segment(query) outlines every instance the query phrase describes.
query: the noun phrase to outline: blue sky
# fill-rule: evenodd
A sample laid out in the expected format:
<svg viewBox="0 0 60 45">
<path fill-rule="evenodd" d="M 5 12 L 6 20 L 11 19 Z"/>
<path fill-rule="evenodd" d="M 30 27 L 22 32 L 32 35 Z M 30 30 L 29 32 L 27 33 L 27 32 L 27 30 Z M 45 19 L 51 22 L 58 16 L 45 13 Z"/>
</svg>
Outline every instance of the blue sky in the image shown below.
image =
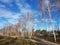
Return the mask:
<svg viewBox="0 0 60 45">
<path fill-rule="evenodd" d="M 45 19 L 41 17 L 42 13 L 41 9 L 39 13 L 38 5 L 39 1 L 40 0 L 0 0 L 0 29 L 4 27 L 4 25 L 8 22 L 12 24 L 14 24 L 18 23 L 19 16 L 24 14 L 24 15 L 28 12 L 33 13 L 34 14 L 34 18 L 33 22 L 35 26 L 34 25 L 34 29 L 40 28 L 38 29 L 43 29 L 47 27 L 49 27 L 49 25 L 48 21 L 46 22 L 41 22 L 38 20 L 43 20 Z M 59 22 L 59 27 L 60 25 L 60 12 L 56 7 L 57 5 L 58 7 L 60 3 L 56 4 L 52 4 L 53 8 L 50 10 L 52 19 L 52 22 L 54 22 L 54 25 L 58 23 L 56 22 Z M 48 14 L 45 14 L 45 15 L 46 20 L 50 19 L 49 18 Z M 51 0 L 50 3 L 51 3 L 55 2 Z M 46 5 L 45 4 L 45 6 L 46 6 Z M 45 26 L 44 27 L 44 25 L 45 25 Z M 52 25 L 51 24 L 51 26 L 52 26 Z"/>
</svg>

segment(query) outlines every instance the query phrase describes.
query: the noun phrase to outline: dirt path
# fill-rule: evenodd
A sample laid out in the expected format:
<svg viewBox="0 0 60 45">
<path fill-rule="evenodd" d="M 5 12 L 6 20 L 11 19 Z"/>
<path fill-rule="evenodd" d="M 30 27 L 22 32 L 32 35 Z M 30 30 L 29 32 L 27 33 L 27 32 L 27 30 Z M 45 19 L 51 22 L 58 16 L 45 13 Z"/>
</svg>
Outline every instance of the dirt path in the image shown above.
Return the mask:
<svg viewBox="0 0 60 45">
<path fill-rule="evenodd" d="M 38 41 L 30 39 L 30 41 L 31 41 L 39 45 L 59 45 L 55 43 L 54 43 L 41 39 L 39 40 L 41 41 Z"/>
<path fill-rule="evenodd" d="M 60 45 L 60 44 L 52 43 L 54 42 L 47 41 L 43 39 L 39 39 L 44 43 L 50 45 Z"/>
</svg>

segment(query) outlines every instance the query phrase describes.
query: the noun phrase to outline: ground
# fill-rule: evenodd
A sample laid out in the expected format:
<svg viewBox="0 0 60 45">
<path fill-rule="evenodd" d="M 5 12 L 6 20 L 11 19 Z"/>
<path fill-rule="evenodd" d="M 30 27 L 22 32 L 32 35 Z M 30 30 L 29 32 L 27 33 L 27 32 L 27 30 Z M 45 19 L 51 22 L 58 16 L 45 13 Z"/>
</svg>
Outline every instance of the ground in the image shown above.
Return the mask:
<svg viewBox="0 0 60 45">
<path fill-rule="evenodd" d="M 27 39 L 21 38 L 17 38 L 5 37 L 3 39 L 3 36 L 0 40 L 0 45 L 58 45 L 58 44 L 47 41 L 43 39 L 38 39 L 40 40 L 34 39 Z"/>
</svg>

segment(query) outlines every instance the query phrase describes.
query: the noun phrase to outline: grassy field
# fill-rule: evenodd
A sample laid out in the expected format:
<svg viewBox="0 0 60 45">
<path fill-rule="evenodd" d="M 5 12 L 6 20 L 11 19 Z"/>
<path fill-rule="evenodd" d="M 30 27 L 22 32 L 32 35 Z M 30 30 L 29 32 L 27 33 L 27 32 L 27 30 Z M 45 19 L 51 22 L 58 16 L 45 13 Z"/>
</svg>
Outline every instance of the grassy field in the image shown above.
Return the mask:
<svg viewBox="0 0 60 45">
<path fill-rule="evenodd" d="M 16 39 L 15 38 L 7 37 L 3 36 L 5 37 L 1 36 L 0 37 L 0 45 L 7 45 L 14 42 Z M 1 39 L 1 37 L 2 37 L 2 38 Z"/>
<path fill-rule="evenodd" d="M 33 42 L 28 39 L 21 39 L 23 38 L 19 39 L 15 38 L 7 37 L 0 36 L 1 37 L 2 37 L 4 38 L 0 38 L 0 45 L 38 45 L 38 43 Z M 39 43 L 39 45 L 40 45 L 40 44 Z"/>
<path fill-rule="evenodd" d="M 0 45 L 47 45 L 47 43 L 43 42 L 40 40 L 38 40 L 42 38 L 32 37 L 31 39 L 27 38 L 14 38 L 10 37 L 0 36 Z"/>
</svg>

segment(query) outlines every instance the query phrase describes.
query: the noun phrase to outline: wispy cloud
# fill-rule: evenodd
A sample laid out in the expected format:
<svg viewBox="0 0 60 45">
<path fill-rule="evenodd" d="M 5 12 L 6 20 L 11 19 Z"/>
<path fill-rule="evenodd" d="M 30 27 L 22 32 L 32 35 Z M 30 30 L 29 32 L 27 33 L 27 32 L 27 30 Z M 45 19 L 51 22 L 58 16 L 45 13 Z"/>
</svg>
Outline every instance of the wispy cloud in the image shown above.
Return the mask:
<svg viewBox="0 0 60 45">
<path fill-rule="evenodd" d="M 3 18 L 1 17 L 6 18 L 1 20 L 6 20 L 4 19 L 8 20 L 5 22 L 9 21 L 8 22 L 15 24 L 17 21 L 20 15 L 20 13 L 15 13 L 2 9 L 0 9 L 0 18 Z M 3 24 L 1 21 L 0 22 Z"/>
<path fill-rule="evenodd" d="M 13 0 L 0 0 L 0 2 L 7 3 L 12 3 Z"/>
<path fill-rule="evenodd" d="M 17 0 L 13 1 L 15 0 L 0 0 L 0 2 L 3 2 L 4 4 L 0 4 L 0 18 L 4 17 L 7 21 L 5 21 L 5 22 L 9 22 L 13 24 L 16 24 L 17 23 L 20 16 L 21 15 L 26 15 L 28 12 L 33 13 L 31 12 L 35 13 L 35 11 L 31 9 L 31 6 L 27 3 L 25 2 L 21 3 L 20 0 Z M 13 5 L 12 1 L 13 2 L 14 1 L 15 5 L 17 5 L 17 8 L 19 8 L 20 12 L 17 13 L 9 10 L 6 8 L 10 8 L 11 5 L 12 7 Z M 6 7 L 5 3 L 6 4 L 8 5 L 6 6 L 10 6 L 8 7 Z M 4 22 L 3 23 L 0 21 L 1 24 L 4 24 Z M 3 18 L 2 20 L 4 20 Z M 1 25 L 0 24 L 0 26 L 1 26 Z M 14 7 L 15 7 L 15 6 L 14 6 Z"/>
</svg>

